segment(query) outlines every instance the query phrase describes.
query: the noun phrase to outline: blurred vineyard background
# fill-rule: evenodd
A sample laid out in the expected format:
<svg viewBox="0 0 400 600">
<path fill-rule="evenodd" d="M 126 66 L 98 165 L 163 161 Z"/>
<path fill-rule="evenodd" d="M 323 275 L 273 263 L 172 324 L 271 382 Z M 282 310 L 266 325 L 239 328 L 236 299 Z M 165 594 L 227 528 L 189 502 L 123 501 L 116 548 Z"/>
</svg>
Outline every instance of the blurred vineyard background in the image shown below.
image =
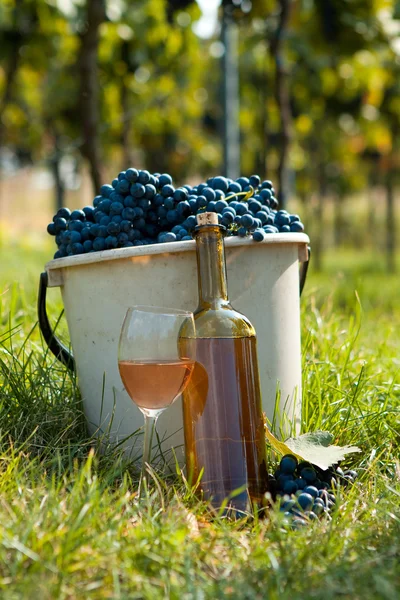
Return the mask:
<svg viewBox="0 0 400 600">
<path fill-rule="evenodd" d="M 214 174 L 248 175 L 254 172 L 274 180 L 282 206 L 300 213 L 313 243 L 315 269 L 324 266 L 324 252 L 331 248 L 356 249 L 379 259 L 389 272 L 396 269 L 396 232 L 400 153 L 400 1 L 389 0 L 225 0 L 144 0 L 0 0 L 0 250 L 13 243 L 44 244 L 46 225 L 59 205 L 78 208 L 91 203 L 102 182 L 110 182 L 117 172 L 130 166 L 171 173 L 180 184 L 199 182 Z"/>
</svg>

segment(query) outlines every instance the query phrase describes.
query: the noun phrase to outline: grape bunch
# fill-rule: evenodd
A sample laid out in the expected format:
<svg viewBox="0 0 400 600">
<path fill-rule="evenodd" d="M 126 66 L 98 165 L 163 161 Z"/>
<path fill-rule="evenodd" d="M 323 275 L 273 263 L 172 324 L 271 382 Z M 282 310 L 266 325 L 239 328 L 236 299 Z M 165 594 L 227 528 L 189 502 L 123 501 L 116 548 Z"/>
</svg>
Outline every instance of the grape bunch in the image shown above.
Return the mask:
<svg viewBox="0 0 400 600">
<path fill-rule="evenodd" d="M 101 187 L 100 194 L 94 198 L 93 206 L 87 206 L 80 210 L 59 209 L 46 230 L 55 237 L 58 249 L 54 256 L 56 258 L 111 249 L 190 240 L 196 225 L 196 215 L 205 211 L 218 213 L 218 222 L 226 227 L 228 236 L 251 236 L 256 241 L 262 241 L 268 233 L 304 232 L 304 227 L 299 216 L 279 209 L 272 182 L 268 180 L 261 181 L 260 176 L 240 177 L 236 181 L 218 175 L 194 187 L 187 185 L 175 188 L 171 175 L 130 168 L 121 172 L 112 182 Z"/>
<path fill-rule="evenodd" d="M 338 466 L 323 470 L 307 462 L 299 462 L 295 456 L 289 454 L 284 456 L 274 474 L 269 476 L 269 484 L 271 495 L 280 505 L 280 511 L 284 513 L 286 519 L 296 528 L 302 527 L 308 522 L 330 514 L 337 502 L 334 492 L 339 485 L 344 487 L 353 483 L 357 477 L 357 472 L 353 470 L 344 471 Z"/>
</svg>

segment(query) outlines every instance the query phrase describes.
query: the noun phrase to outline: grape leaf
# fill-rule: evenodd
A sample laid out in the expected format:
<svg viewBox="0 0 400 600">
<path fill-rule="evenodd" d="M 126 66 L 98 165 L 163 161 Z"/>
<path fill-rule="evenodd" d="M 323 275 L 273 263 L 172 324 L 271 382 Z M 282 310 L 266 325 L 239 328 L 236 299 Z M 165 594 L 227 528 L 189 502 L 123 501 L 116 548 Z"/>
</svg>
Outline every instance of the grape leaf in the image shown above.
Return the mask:
<svg viewBox="0 0 400 600">
<path fill-rule="evenodd" d="M 293 439 L 306 439 L 312 443 L 326 447 L 330 446 L 334 440 L 334 436 L 330 432 L 319 430 L 313 432 L 309 432 L 303 435 Z"/>
<path fill-rule="evenodd" d="M 266 436 L 272 447 L 281 454 L 293 454 L 298 458 L 314 464 L 323 470 L 327 470 L 332 465 L 344 459 L 347 454 L 353 453 L 362 451 L 356 446 L 342 446 L 329 445 L 334 438 L 329 432 L 319 431 L 308 433 L 295 438 L 290 438 L 284 442 L 278 441 L 269 430 L 265 427 Z"/>
<path fill-rule="evenodd" d="M 296 457 L 301 459 L 302 457 L 298 455 L 292 450 L 283 442 L 277 439 L 269 430 L 265 425 L 265 433 L 268 440 L 270 444 L 278 453 L 283 455 L 288 454 L 295 454 Z"/>
</svg>

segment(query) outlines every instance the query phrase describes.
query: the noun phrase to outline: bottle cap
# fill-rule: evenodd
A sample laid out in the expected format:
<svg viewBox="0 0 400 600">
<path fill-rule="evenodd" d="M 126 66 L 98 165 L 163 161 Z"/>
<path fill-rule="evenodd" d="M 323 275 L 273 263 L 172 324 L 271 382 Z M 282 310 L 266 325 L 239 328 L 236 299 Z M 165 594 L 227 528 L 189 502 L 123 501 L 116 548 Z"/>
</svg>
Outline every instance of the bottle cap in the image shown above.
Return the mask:
<svg viewBox="0 0 400 600">
<path fill-rule="evenodd" d="M 196 216 L 197 224 L 198 226 L 209 225 L 218 225 L 218 217 L 217 213 L 213 212 L 203 212 L 205 213 L 201 213 Z"/>
</svg>

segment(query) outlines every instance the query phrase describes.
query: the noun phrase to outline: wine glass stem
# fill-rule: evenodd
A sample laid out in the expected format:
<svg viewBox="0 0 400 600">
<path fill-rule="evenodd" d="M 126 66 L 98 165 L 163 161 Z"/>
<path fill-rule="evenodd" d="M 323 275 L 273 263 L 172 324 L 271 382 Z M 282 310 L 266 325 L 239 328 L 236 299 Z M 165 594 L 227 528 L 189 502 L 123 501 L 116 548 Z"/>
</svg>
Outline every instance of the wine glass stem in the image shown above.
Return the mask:
<svg viewBox="0 0 400 600">
<path fill-rule="evenodd" d="M 143 458 L 142 463 L 141 478 L 147 480 L 147 474 L 146 465 L 150 464 L 151 458 L 152 440 L 157 418 L 157 416 L 145 415 L 144 432 L 144 437 Z"/>
</svg>

